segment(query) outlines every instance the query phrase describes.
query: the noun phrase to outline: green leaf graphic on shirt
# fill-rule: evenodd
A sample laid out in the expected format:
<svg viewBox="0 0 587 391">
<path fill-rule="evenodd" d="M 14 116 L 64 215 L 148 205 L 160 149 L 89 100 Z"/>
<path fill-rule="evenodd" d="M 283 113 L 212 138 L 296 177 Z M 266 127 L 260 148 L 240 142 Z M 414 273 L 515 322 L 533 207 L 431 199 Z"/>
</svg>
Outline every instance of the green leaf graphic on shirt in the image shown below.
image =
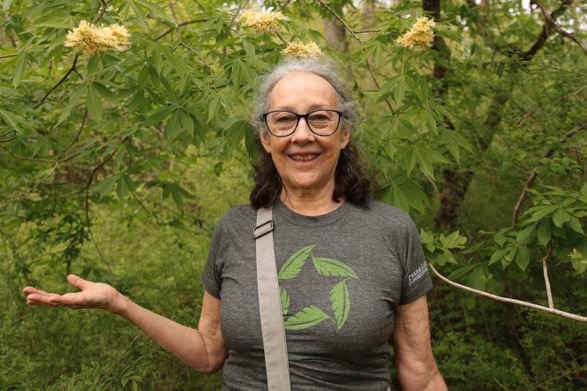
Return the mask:
<svg viewBox="0 0 587 391">
<path fill-rule="evenodd" d="M 278 274 L 278 279 L 282 280 L 291 279 L 297 277 L 306 261 L 310 253 L 315 246 L 316 245 L 312 245 L 303 248 L 294 253 L 285 263 L 281 269 Z"/>
<path fill-rule="evenodd" d="M 356 274 L 349 266 L 342 262 L 335 259 L 329 258 L 323 258 L 313 257 L 314 266 L 318 273 L 324 276 L 330 277 L 331 276 L 340 277 L 344 277 L 359 278 Z"/>
<path fill-rule="evenodd" d="M 280 288 L 280 298 L 282 310 L 283 315 L 286 316 L 288 312 L 289 308 L 290 300 L 289 294 L 282 288 Z"/>
<path fill-rule="evenodd" d="M 350 296 L 348 288 L 346 283 L 348 279 L 345 279 L 333 287 L 330 293 L 330 299 L 337 323 L 337 331 L 341 329 L 347 320 L 350 313 Z"/>
<path fill-rule="evenodd" d="M 285 321 L 285 328 L 291 330 L 299 330 L 308 328 L 316 325 L 327 319 L 332 319 L 320 309 L 314 306 L 310 306 L 303 309 Z"/>
</svg>

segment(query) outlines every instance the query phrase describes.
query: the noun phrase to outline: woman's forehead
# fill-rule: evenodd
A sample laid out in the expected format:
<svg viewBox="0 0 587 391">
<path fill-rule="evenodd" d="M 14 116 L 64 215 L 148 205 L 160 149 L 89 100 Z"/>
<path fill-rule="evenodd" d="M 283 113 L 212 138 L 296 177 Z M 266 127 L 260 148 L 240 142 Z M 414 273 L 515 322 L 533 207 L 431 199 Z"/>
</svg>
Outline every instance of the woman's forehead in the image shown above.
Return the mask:
<svg viewBox="0 0 587 391">
<path fill-rule="evenodd" d="M 313 73 L 303 72 L 291 72 L 278 81 L 270 92 L 269 101 L 272 107 L 276 104 L 294 104 L 303 101 L 313 101 L 318 104 L 335 104 L 338 100 L 338 95 L 335 89 L 327 80 L 320 76 Z"/>
</svg>

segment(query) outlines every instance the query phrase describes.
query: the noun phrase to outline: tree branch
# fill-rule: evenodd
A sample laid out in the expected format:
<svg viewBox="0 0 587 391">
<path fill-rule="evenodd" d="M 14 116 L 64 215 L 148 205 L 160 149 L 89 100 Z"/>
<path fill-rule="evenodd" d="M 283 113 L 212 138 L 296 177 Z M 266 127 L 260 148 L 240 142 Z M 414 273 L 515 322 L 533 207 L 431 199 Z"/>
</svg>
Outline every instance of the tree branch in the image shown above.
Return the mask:
<svg viewBox="0 0 587 391">
<path fill-rule="evenodd" d="M 545 283 L 545 287 L 546 289 L 549 308 L 554 309 L 554 304 L 553 300 L 551 287 L 549 278 L 548 273 L 547 262 L 550 258 L 551 256 L 555 246 L 553 246 L 555 245 L 551 246 L 547 254 L 539 261 L 542 263 L 543 267 L 543 272 Z"/>
<path fill-rule="evenodd" d="M 154 41 L 157 41 L 161 39 L 179 27 L 183 27 L 192 24 L 196 23 L 200 23 L 209 21 L 209 19 L 208 18 L 205 18 L 201 19 L 197 19 L 184 22 L 181 23 L 165 31 L 155 38 L 154 37 Z"/>
<path fill-rule="evenodd" d="M 536 5 L 540 10 L 545 18 L 547 24 L 551 27 L 561 35 L 566 37 L 570 39 L 578 45 L 583 51 L 587 56 L 587 47 L 573 34 L 563 30 L 554 20 L 553 15 L 548 14 L 546 10 L 542 4 L 535 0 L 531 0 L 530 3 Z"/>
<path fill-rule="evenodd" d="M 500 296 L 466 286 L 455 282 L 443 276 L 436 270 L 432 264 L 429 264 L 429 266 L 436 276 L 448 284 L 457 288 L 485 297 L 498 301 L 513 304 L 530 308 L 546 312 L 587 324 L 587 317 L 586 317 L 571 313 L 523 301 Z"/>
<path fill-rule="evenodd" d="M 37 109 L 49 96 L 52 92 L 56 90 L 60 85 L 64 83 L 71 73 L 75 71 L 76 65 L 80 54 L 76 54 L 73 63 L 70 68 L 67 72 L 62 78 L 62 79 L 57 82 L 43 97 L 33 108 L 33 109 Z"/>
<path fill-rule="evenodd" d="M 337 19 L 338 19 L 354 38 L 361 44 L 363 44 L 363 42 L 350 26 L 346 23 L 342 17 L 340 16 L 326 4 L 321 0 L 316 0 L 327 10 Z"/>
<path fill-rule="evenodd" d="M 531 189 L 537 176 L 537 172 L 539 167 L 543 164 L 539 162 L 533 169 L 529 176 L 523 189 L 514 208 L 511 224 L 511 228 L 512 227 L 516 226 L 518 221 L 521 210 L 522 205 L 526 198 L 529 190 Z M 581 130 L 587 127 L 587 119 L 574 128 L 568 133 L 565 136 L 565 141 L 574 135 Z M 547 158 L 551 157 L 555 150 L 555 148 L 550 148 L 545 154 L 543 158 Z"/>
</svg>

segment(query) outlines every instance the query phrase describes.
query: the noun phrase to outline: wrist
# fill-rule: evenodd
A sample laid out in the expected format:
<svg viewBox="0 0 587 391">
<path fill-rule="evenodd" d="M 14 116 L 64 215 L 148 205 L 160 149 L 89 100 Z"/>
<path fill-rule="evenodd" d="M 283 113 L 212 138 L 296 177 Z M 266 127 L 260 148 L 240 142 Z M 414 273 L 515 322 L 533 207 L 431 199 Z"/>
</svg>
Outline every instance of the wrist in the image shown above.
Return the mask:
<svg viewBox="0 0 587 391">
<path fill-rule="evenodd" d="M 111 305 L 109 306 L 108 310 L 113 313 L 124 317 L 124 314 L 127 312 L 128 308 L 132 303 L 132 301 L 122 294 L 118 292 L 117 293 L 117 294 Z"/>
</svg>

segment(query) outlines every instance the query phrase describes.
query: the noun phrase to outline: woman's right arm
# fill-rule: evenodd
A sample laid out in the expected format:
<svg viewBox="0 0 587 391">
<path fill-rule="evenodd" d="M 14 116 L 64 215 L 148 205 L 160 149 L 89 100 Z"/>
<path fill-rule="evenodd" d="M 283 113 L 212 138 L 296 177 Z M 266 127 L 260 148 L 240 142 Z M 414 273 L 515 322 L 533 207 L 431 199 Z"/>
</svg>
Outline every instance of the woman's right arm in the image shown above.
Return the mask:
<svg viewBox="0 0 587 391">
<path fill-rule="evenodd" d="M 146 309 L 138 305 L 107 284 L 90 282 L 70 274 L 67 281 L 73 286 L 79 288 L 80 292 L 61 295 L 45 292 L 32 287 L 27 287 L 22 291 L 27 294 L 27 304 L 43 306 L 63 306 L 71 308 L 102 308 L 119 315 L 138 327 L 166 350 L 177 357 L 196 370 L 206 374 L 212 374 L 221 368 L 227 356 L 227 348 L 220 330 L 220 300 L 205 292 L 197 330 L 180 324 Z"/>
</svg>

